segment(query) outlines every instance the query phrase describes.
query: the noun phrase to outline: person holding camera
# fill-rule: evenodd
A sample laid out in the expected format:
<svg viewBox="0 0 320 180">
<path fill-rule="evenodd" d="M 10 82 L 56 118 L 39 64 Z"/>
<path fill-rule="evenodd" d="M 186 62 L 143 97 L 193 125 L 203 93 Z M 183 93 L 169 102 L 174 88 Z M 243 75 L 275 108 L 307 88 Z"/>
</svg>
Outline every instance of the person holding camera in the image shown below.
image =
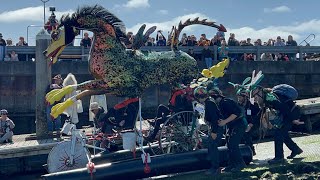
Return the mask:
<svg viewBox="0 0 320 180">
<path fill-rule="evenodd" d="M 12 142 L 13 132 L 14 131 L 12 131 L 15 126 L 15 125 L 11 119 L 6 115 L 8 115 L 8 111 L 6 109 L 2 109 L 0 112 L 1 115 L 0 120 L 0 143 L 11 142 Z"/>
</svg>

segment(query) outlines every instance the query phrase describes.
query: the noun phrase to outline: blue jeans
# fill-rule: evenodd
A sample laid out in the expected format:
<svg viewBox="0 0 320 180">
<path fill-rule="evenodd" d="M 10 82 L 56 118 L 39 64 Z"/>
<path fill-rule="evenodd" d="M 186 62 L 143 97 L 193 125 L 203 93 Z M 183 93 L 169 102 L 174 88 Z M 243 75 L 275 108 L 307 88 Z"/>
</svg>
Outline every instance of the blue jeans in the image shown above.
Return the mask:
<svg viewBox="0 0 320 180">
<path fill-rule="evenodd" d="M 53 121 L 50 114 L 51 112 L 51 107 L 52 109 L 53 105 L 47 105 L 47 110 L 46 108 L 47 114 L 47 119 L 48 131 L 55 131 L 60 130 L 61 126 L 61 116 L 59 116 L 55 119 Z"/>
<path fill-rule="evenodd" d="M 207 68 L 209 69 L 212 65 L 212 60 L 213 62 L 212 58 L 204 58 L 204 59 L 206 63 Z"/>
</svg>

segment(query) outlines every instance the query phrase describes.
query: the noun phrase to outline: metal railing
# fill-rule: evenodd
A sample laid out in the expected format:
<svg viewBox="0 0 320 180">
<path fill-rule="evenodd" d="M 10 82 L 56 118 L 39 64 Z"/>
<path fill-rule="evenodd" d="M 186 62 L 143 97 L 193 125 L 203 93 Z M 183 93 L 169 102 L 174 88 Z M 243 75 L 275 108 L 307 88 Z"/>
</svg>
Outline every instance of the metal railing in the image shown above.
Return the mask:
<svg viewBox="0 0 320 180">
<path fill-rule="evenodd" d="M 271 53 L 292 53 L 290 54 L 299 53 L 299 60 L 303 60 L 303 54 L 307 53 L 309 54 L 316 53 L 320 53 L 320 46 L 285 46 L 281 47 L 277 46 L 229 46 L 229 54 L 255 53 L 257 59 L 255 60 L 259 61 L 261 54 L 266 52 Z M 85 60 L 85 59 L 89 53 L 89 48 L 85 48 L 81 46 L 67 46 L 61 55 L 64 56 L 72 55 L 80 59 Z M 9 52 L 14 51 L 18 54 L 35 55 L 35 46 L 9 46 L 5 49 Z M 145 46 L 140 49 L 146 51 L 170 51 L 170 46 Z M 204 47 L 194 46 L 182 46 L 178 48 L 182 51 L 186 52 L 190 49 L 194 49 L 193 50 L 195 54 L 200 54 Z M 218 60 L 217 53 L 218 46 L 210 46 L 209 49 L 213 50 L 214 56 L 214 60 Z"/>
</svg>

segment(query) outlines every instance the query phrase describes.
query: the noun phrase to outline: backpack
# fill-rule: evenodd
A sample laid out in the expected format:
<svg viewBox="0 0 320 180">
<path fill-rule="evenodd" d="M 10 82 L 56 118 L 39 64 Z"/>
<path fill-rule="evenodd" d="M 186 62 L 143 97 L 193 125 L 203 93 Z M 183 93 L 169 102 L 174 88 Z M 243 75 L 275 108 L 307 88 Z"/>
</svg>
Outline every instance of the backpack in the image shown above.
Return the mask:
<svg viewBox="0 0 320 180">
<path fill-rule="evenodd" d="M 298 91 L 293 87 L 287 84 L 281 84 L 276 86 L 275 85 L 272 89 L 272 92 L 276 94 L 277 95 L 285 96 L 285 97 L 289 99 L 287 100 L 291 100 L 293 101 L 297 99 L 298 97 Z"/>
</svg>

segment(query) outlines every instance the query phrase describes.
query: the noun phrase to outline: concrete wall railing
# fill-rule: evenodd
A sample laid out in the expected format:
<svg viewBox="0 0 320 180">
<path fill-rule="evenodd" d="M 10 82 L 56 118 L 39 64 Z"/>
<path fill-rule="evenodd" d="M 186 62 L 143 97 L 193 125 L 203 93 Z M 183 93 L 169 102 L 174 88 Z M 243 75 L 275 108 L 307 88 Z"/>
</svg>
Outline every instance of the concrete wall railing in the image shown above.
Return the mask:
<svg viewBox="0 0 320 180">
<path fill-rule="evenodd" d="M 235 53 L 239 54 L 244 53 L 255 53 L 257 56 L 257 60 L 261 60 L 260 59 L 261 54 L 265 52 L 274 53 L 299 53 L 299 60 L 303 60 L 303 53 L 320 53 L 320 46 L 297 46 L 293 47 L 287 46 L 282 47 L 270 46 L 229 46 L 229 53 L 231 54 Z M 68 57 L 77 56 L 84 61 L 89 52 L 89 48 L 86 48 L 78 46 L 67 46 L 63 52 L 62 51 L 62 56 Z M 21 46 L 23 47 L 15 46 L 7 46 L 7 52 L 11 52 L 13 50 L 19 54 L 26 54 L 28 58 L 28 56 L 34 56 L 35 52 L 35 46 Z M 141 50 L 146 50 L 146 51 L 150 50 L 155 51 L 169 51 L 171 47 L 167 46 L 156 46 L 154 47 L 146 46 L 141 48 Z M 195 46 L 181 46 L 178 48 L 186 53 L 191 47 L 196 54 L 200 54 L 203 47 Z M 214 51 L 214 59 L 217 60 L 217 52 L 218 46 L 212 46 L 208 48 Z"/>
</svg>

